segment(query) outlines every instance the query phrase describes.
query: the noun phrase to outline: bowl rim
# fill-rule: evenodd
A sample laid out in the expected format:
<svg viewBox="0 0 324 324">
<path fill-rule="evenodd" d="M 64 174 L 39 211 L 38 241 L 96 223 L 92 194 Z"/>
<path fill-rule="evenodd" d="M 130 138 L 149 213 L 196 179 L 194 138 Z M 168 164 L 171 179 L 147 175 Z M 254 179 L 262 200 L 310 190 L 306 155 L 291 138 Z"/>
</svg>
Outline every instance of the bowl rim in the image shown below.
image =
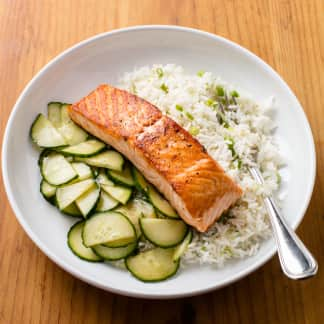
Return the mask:
<svg viewBox="0 0 324 324">
<path fill-rule="evenodd" d="M 132 297 L 156 299 L 177 298 L 197 295 L 221 288 L 230 284 L 246 276 L 259 268 L 272 258 L 276 251 L 276 247 L 272 246 L 266 254 L 262 258 L 230 277 L 217 284 L 210 284 L 209 286 L 197 289 L 189 289 L 185 292 L 172 293 L 168 292 L 151 292 L 129 291 L 125 289 L 120 289 L 116 287 L 109 287 L 83 274 L 83 272 L 71 266 L 68 262 L 63 260 L 44 245 L 24 219 L 24 216 L 15 200 L 13 190 L 10 184 L 7 159 L 8 143 L 10 131 L 17 112 L 21 104 L 35 82 L 39 78 L 53 65 L 67 55 L 88 44 L 96 41 L 116 34 L 152 30 L 179 31 L 196 34 L 213 40 L 222 42 L 229 46 L 238 50 L 263 66 L 264 69 L 274 77 L 296 102 L 296 108 L 298 109 L 304 123 L 304 130 L 307 135 L 311 153 L 310 160 L 311 169 L 309 175 L 311 178 L 300 214 L 299 218 L 292 223 L 292 226 L 295 230 L 304 217 L 306 211 L 310 202 L 315 183 L 316 165 L 316 155 L 314 141 L 310 125 L 303 109 L 300 103 L 293 92 L 286 83 L 273 68 L 260 58 L 247 49 L 221 36 L 216 35 L 212 33 L 188 27 L 172 25 L 139 25 L 112 30 L 95 35 L 84 40 L 68 48 L 52 59 L 42 68 L 35 74 L 25 87 L 19 96 L 11 112 L 7 122 L 3 138 L 2 153 L 2 170 L 4 187 L 10 204 L 18 221 L 31 240 L 38 246 L 42 252 L 50 258 L 53 262 L 66 271 L 79 279 L 99 288 L 115 293 Z"/>
</svg>

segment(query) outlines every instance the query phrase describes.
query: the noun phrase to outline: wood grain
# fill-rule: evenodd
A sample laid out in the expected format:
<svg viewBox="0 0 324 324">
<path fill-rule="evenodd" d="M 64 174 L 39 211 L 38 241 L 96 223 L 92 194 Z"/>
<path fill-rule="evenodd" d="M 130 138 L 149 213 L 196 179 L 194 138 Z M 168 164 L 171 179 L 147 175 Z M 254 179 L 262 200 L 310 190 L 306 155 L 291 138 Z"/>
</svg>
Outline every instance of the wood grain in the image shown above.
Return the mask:
<svg viewBox="0 0 324 324">
<path fill-rule="evenodd" d="M 324 323 L 324 272 L 321 267 L 324 263 L 324 215 L 323 211 L 324 179 L 323 165 L 324 153 L 324 113 L 322 92 L 324 88 L 324 0 L 285 0 L 279 1 L 253 0 L 227 1 L 161 0 L 157 1 L 139 0 L 92 1 L 80 0 L 0 0 L 0 83 L 1 87 L 0 106 L 0 133 L 2 138 L 7 119 L 17 97 L 26 84 L 41 67 L 63 50 L 77 42 L 98 33 L 121 27 L 142 24 L 177 24 L 206 30 L 226 37 L 246 47 L 261 57 L 279 72 L 299 98 L 309 119 L 316 143 L 318 168 L 315 190 L 305 218 L 298 232 L 319 261 L 320 269 L 317 277 L 309 281 L 293 282 L 282 276 L 277 258 L 273 259 L 260 269 L 246 278 L 226 288 L 201 296 L 171 301 L 149 301 L 118 296 L 92 287 L 74 278 L 52 263 L 30 240 L 17 222 L 7 201 L 3 186 L 0 186 L 0 323 L 143 323 L 168 324 L 217 323 Z"/>
</svg>

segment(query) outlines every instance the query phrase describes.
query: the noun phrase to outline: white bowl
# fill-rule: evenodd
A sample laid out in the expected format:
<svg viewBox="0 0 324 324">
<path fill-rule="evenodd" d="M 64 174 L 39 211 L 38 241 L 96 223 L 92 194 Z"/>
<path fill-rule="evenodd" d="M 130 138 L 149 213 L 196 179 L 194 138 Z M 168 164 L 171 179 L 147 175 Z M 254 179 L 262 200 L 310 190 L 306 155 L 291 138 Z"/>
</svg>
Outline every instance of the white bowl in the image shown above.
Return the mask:
<svg viewBox="0 0 324 324">
<path fill-rule="evenodd" d="M 9 200 L 18 220 L 35 244 L 52 260 L 71 274 L 95 286 L 114 292 L 131 296 L 151 298 L 168 298 L 193 295 L 222 287 L 247 275 L 269 260 L 275 251 L 274 240 L 265 241 L 257 254 L 252 257 L 233 262 L 221 269 L 205 266 L 194 266 L 180 271 L 175 277 L 160 283 L 143 283 L 135 279 L 126 271 L 117 269 L 105 264 L 95 264 L 82 261 L 73 255 L 66 244 L 66 235 L 70 226 L 75 220 L 61 214 L 44 200 L 38 191 L 40 178 L 37 163 L 38 154 L 31 144 L 29 137 L 29 128 L 37 113 L 46 111 L 46 106 L 49 101 L 75 102 L 101 83 L 116 84 L 119 77 L 125 72 L 140 66 L 156 63 L 174 63 L 182 65 L 188 70 L 194 72 L 201 70 L 210 71 L 231 83 L 238 85 L 255 95 L 256 99 L 262 99 L 274 95 L 279 108 L 275 117 L 278 128 L 276 135 L 288 164 L 284 174 L 284 185 L 282 189 L 287 195 L 283 205 L 282 211 L 289 224 L 294 228 L 300 223 L 308 205 L 313 189 L 315 173 L 315 153 L 313 140 L 310 128 L 300 104 L 287 85 L 272 68 L 255 55 L 243 48 L 223 38 L 204 32 L 192 29 L 172 26 L 140 26 L 113 31 L 96 36 L 80 43 L 64 52 L 49 63 L 34 77 L 21 94 L 11 113 L 4 136 L 2 166 L 4 182 Z"/>
</svg>

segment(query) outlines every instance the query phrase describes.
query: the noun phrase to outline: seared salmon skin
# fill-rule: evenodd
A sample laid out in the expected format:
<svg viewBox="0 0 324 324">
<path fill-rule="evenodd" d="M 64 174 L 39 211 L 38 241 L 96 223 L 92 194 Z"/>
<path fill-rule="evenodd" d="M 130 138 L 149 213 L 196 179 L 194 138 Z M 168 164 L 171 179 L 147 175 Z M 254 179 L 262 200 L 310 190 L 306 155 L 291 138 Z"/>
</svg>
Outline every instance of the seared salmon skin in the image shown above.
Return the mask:
<svg viewBox="0 0 324 324">
<path fill-rule="evenodd" d="M 71 119 L 90 133 L 113 147 L 128 158 L 143 174 L 147 180 L 157 187 L 176 210 L 183 220 L 201 232 L 205 232 L 221 215 L 225 211 L 239 199 L 242 194 L 241 188 L 227 175 L 219 164 L 208 154 L 203 146 L 184 129 L 174 121 L 162 113 L 158 108 L 141 98 L 126 91 L 107 85 L 100 85 L 99 87 L 78 102 L 69 107 L 69 112 Z"/>
</svg>

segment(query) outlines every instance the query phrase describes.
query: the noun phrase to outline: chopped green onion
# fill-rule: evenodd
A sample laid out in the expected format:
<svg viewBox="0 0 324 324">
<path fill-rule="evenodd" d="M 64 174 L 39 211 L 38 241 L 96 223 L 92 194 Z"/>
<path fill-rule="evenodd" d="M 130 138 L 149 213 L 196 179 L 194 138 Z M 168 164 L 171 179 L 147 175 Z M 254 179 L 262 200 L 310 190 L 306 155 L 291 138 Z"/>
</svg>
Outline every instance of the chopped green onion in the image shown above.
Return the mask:
<svg viewBox="0 0 324 324">
<path fill-rule="evenodd" d="M 161 89 L 162 90 L 166 93 L 168 93 L 169 90 L 167 86 L 163 83 L 160 87 Z"/>
<path fill-rule="evenodd" d="M 161 69 L 163 68 L 157 68 L 156 71 L 158 75 L 159 78 L 162 78 L 164 74 L 163 70 Z"/>
<path fill-rule="evenodd" d="M 227 143 L 228 148 L 231 152 L 233 160 L 234 161 L 232 162 L 237 161 L 237 168 L 240 169 L 242 168 L 243 163 L 242 161 L 236 152 L 234 147 L 235 143 L 233 138 L 231 137 L 227 137 L 227 136 L 223 139 L 228 142 Z"/>
<path fill-rule="evenodd" d="M 242 160 L 238 158 L 237 161 L 237 168 L 240 169 L 242 168 Z"/>
<path fill-rule="evenodd" d="M 225 141 L 233 142 L 233 138 L 229 136 L 225 135 L 224 138 Z"/>
<path fill-rule="evenodd" d="M 189 129 L 189 133 L 194 136 L 198 135 L 200 131 L 200 130 L 199 128 L 195 126 L 191 126 Z"/>
<path fill-rule="evenodd" d="M 193 120 L 194 120 L 194 117 L 192 116 L 193 115 L 188 112 L 185 113 L 188 119 Z"/>
<path fill-rule="evenodd" d="M 227 246 L 223 249 L 223 253 L 229 255 L 229 256 L 233 256 L 234 255 L 231 248 L 228 246 Z"/>
<path fill-rule="evenodd" d="M 277 182 L 278 186 L 280 184 L 282 179 L 281 180 L 281 176 L 278 171 L 277 173 L 276 171 Z"/>
<path fill-rule="evenodd" d="M 235 90 L 233 90 L 234 91 L 231 91 L 230 95 L 233 97 L 237 97 L 235 98 L 239 97 L 239 93 Z"/>
<path fill-rule="evenodd" d="M 221 86 L 217 86 L 216 89 L 217 96 L 221 97 L 225 95 L 225 92 L 223 87 Z"/>
<path fill-rule="evenodd" d="M 224 128 L 229 128 L 229 125 L 227 121 L 224 121 L 223 124 Z"/>
<path fill-rule="evenodd" d="M 183 111 L 183 107 L 182 106 L 177 104 L 175 107 L 176 109 L 177 110 L 181 112 Z"/>
<path fill-rule="evenodd" d="M 201 249 L 201 251 L 205 251 L 203 252 L 207 251 L 207 247 L 206 246 L 202 246 Z"/>
<path fill-rule="evenodd" d="M 216 103 L 214 100 L 209 98 L 210 99 L 206 100 L 205 104 L 210 107 L 215 105 Z"/>
<path fill-rule="evenodd" d="M 233 138 L 229 137 L 226 137 L 225 139 L 227 142 L 228 149 L 231 151 L 233 159 L 235 160 L 239 157 L 238 156 L 236 152 L 234 147 L 235 143 Z"/>
<path fill-rule="evenodd" d="M 201 70 L 197 72 L 197 76 L 202 77 L 204 75 L 205 71 Z"/>
<path fill-rule="evenodd" d="M 219 109 L 216 114 L 218 120 L 220 124 L 224 126 L 225 128 L 229 128 L 229 124 L 226 120 L 225 116 Z"/>
</svg>

